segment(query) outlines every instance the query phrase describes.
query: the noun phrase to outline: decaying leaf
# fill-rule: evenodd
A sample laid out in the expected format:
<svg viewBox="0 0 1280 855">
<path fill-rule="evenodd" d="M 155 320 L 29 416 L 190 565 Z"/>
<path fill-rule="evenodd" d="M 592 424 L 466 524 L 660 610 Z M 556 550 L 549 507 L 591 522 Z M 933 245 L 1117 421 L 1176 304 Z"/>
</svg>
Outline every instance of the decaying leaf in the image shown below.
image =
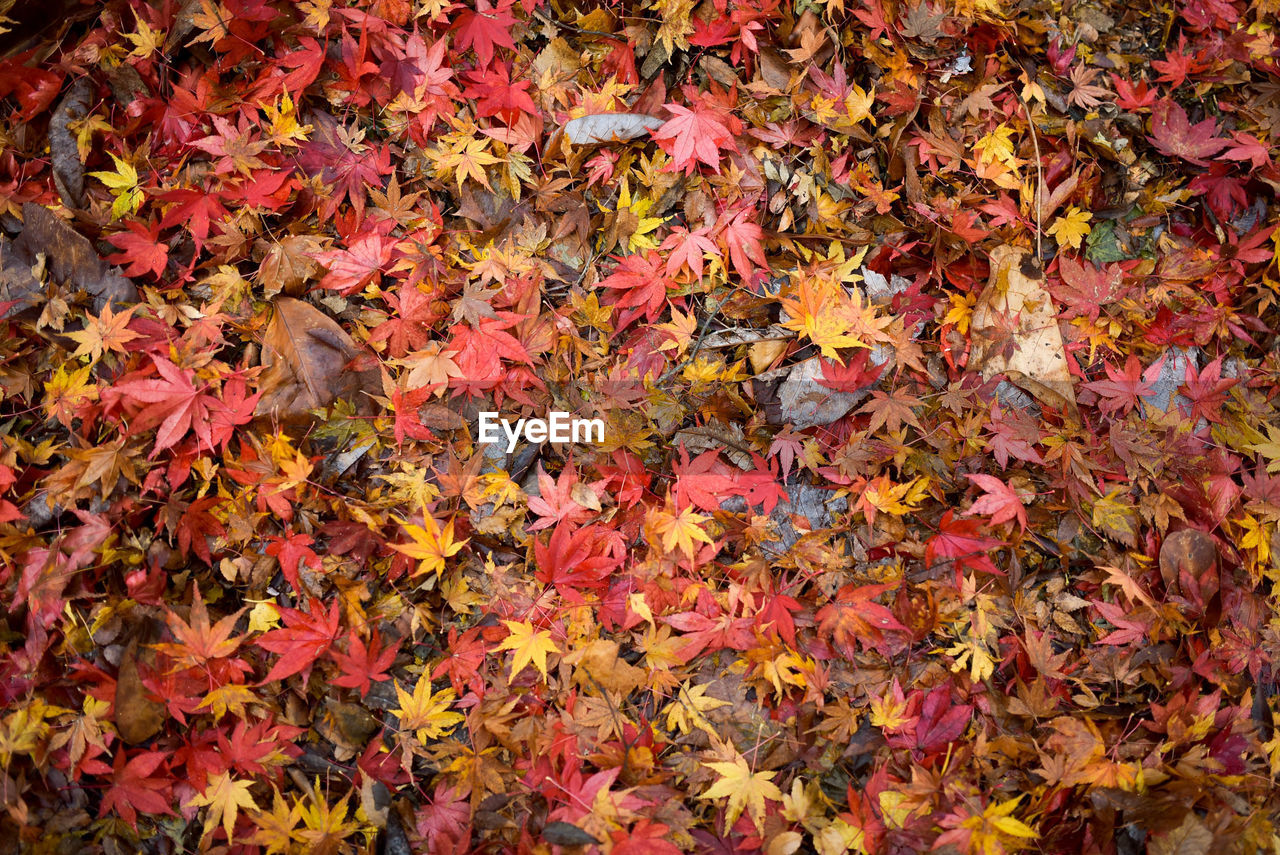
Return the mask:
<svg viewBox="0 0 1280 855">
<path fill-rule="evenodd" d="M 97 254 L 88 240 L 74 230 L 45 206 L 30 202 L 23 205 L 23 231 L 11 244 L 15 254 L 29 265 L 35 265 L 39 256 L 43 256 L 49 273 L 53 280 L 74 290 L 87 292 L 92 298 L 95 311 L 100 312 L 107 305 L 124 306 L 137 302 L 138 294 L 134 285 L 115 268 L 110 266 Z"/>
<path fill-rule="evenodd" d="M 1074 388 L 1052 302 L 1043 285 L 1043 278 L 1026 250 L 1009 246 L 1001 246 L 992 251 L 990 259 L 990 278 L 973 311 L 971 364 L 982 371 L 984 378 L 1004 373 L 1013 382 L 1046 403 L 1059 409 L 1074 411 L 1076 406 Z"/>
<path fill-rule="evenodd" d="M 49 141 L 53 178 L 64 204 L 75 209 L 84 206 L 84 166 L 81 160 L 76 138 L 69 128 L 71 122 L 84 119 L 89 112 L 92 86 L 88 79 L 81 78 L 73 84 L 53 112 L 49 126 Z"/>
<path fill-rule="evenodd" d="M 139 667 L 141 650 L 136 636 L 126 646 L 120 662 L 116 685 L 115 720 L 117 730 L 124 742 L 135 745 L 145 742 L 160 732 L 166 719 L 166 707 L 162 702 L 152 700 L 142 682 Z"/>
<path fill-rule="evenodd" d="M 565 124 L 564 133 L 567 140 L 574 145 L 587 145 L 629 140 L 641 137 L 664 124 L 663 120 L 651 116 L 631 113 L 609 113 L 584 116 L 572 120 Z"/>
<path fill-rule="evenodd" d="M 264 369 L 258 381 L 262 394 L 255 413 L 285 422 L 306 418 L 309 410 L 326 407 L 340 399 L 353 401 L 359 409 L 368 405 L 367 394 L 379 389 L 377 373 L 354 365 L 362 353 L 349 335 L 331 318 L 312 305 L 293 298 L 277 298 L 273 306 L 273 314 L 263 337 L 261 363 Z"/>
</svg>

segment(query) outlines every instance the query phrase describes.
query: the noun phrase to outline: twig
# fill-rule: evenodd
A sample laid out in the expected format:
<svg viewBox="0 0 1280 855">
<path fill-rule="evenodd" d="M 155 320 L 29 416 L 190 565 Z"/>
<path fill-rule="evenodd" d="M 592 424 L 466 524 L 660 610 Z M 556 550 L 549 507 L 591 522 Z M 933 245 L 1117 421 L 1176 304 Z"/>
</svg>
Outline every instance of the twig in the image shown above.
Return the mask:
<svg viewBox="0 0 1280 855">
<path fill-rule="evenodd" d="M 1035 217 L 1036 235 L 1036 254 L 1038 263 L 1043 265 L 1042 235 L 1042 211 L 1044 183 L 1040 149 L 1038 145 L 1038 137 L 1029 106 L 1020 93 L 1015 90 L 1015 93 L 1023 107 L 1026 115 L 1036 158 L 1036 167 L 1037 181 L 1033 201 Z"/>
<path fill-rule="evenodd" d="M 719 313 L 724 301 L 720 301 L 703 323 L 700 333 L 688 357 L 679 363 L 672 366 L 658 378 L 655 385 L 661 386 L 676 372 L 690 364 L 696 359 L 704 339 L 709 332 L 711 323 Z"/>
</svg>

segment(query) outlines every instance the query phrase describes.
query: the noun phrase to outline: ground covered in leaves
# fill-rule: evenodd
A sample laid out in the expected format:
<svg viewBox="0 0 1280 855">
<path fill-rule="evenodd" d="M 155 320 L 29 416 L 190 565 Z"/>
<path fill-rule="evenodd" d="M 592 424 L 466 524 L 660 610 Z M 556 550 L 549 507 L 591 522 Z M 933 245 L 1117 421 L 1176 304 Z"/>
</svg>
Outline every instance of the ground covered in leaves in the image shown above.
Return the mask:
<svg viewBox="0 0 1280 855">
<path fill-rule="evenodd" d="M 665 0 L 594 7 L 546 0 L 214 0 L 3 3 L 11 17 L 0 77 L 0 850 L 38 852 L 732 853 L 1271 853 L 1280 841 L 1277 716 L 1280 447 L 1276 240 L 1280 82 L 1274 0 L 1051 4 L 1040 0 Z M 481 411 L 514 419 L 561 411 L 606 423 L 603 443 L 478 442 Z"/>
</svg>

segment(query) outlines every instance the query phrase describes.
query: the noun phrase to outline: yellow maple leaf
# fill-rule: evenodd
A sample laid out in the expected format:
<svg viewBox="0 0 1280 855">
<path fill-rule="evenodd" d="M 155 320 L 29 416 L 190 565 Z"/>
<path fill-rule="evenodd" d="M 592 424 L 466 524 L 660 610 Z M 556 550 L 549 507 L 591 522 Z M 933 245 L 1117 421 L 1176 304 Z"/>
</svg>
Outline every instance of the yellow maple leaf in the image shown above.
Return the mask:
<svg viewBox="0 0 1280 855">
<path fill-rule="evenodd" d="M 449 733 L 459 724 L 465 720 L 465 716 L 448 709 L 456 698 L 453 689 L 445 689 L 433 695 L 430 678 L 423 676 L 419 680 L 412 694 L 407 693 L 396 683 L 395 688 L 398 700 L 397 714 L 401 729 L 405 731 L 413 730 L 419 742 L 425 742 L 430 739 L 437 739 Z"/>
<path fill-rule="evenodd" d="M 656 509 L 650 510 L 650 520 L 653 532 L 662 538 L 662 549 L 669 553 L 678 547 L 686 556 L 692 559 L 696 551 L 695 541 L 710 544 L 714 542 L 699 525 L 710 518 L 694 512 L 691 507 L 686 507 L 676 515 L 669 510 Z"/>
<path fill-rule="evenodd" d="M 143 201 L 143 195 L 139 182 L 139 175 L 134 166 L 112 153 L 108 153 L 116 165 L 116 171 L 96 171 L 88 174 L 98 179 L 111 190 L 115 198 L 111 209 L 114 220 L 128 214 L 136 213 Z"/>
<path fill-rule="evenodd" d="M 244 808 L 259 810 L 249 791 L 252 784 L 248 781 L 234 781 L 226 771 L 214 777 L 202 794 L 194 797 L 183 805 L 186 807 L 208 807 L 204 824 L 202 839 L 206 839 L 220 820 L 229 843 L 233 840 L 233 832 L 239 809 Z"/>
<path fill-rule="evenodd" d="M 781 326 L 805 336 L 820 348 L 822 355 L 843 364 L 837 348 L 870 347 L 867 343 L 849 333 L 849 325 L 840 310 L 849 301 L 842 291 L 829 283 L 809 280 L 801 283 L 795 298 L 783 298 L 782 305 L 790 316 Z"/>
<path fill-rule="evenodd" d="M 535 630 L 529 621 L 503 621 L 511 634 L 500 643 L 496 650 L 513 650 L 513 656 L 509 680 L 513 679 L 527 666 L 531 664 L 536 668 L 545 680 L 547 676 L 547 655 L 560 653 L 548 630 Z"/>
<path fill-rule="evenodd" d="M 98 389 L 96 383 L 89 383 L 89 377 L 92 367 L 87 365 L 74 370 L 68 370 L 69 361 L 58 368 L 44 387 L 45 398 L 42 404 L 46 418 L 54 418 L 66 428 L 70 429 L 76 408 L 98 399 Z"/>
<path fill-rule="evenodd" d="M 1084 211 L 1073 205 L 1047 229 L 1046 233 L 1056 238 L 1060 244 L 1064 244 L 1074 249 L 1080 249 L 1084 238 L 1092 231 L 1089 222 L 1092 216 L 1090 212 Z"/>
<path fill-rule="evenodd" d="M 302 814 L 297 803 L 289 804 L 273 786 L 273 806 L 271 811 L 259 811 L 252 817 L 259 830 L 247 842 L 264 847 L 267 855 L 289 852 L 296 839 L 295 829 Z"/>
<path fill-rule="evenodd" d="M 994 853 L 1004 853 L 1009 845 L 1021 847 L 1016 841 L 1008 842 L 1001 839 L 1002 835 L 1028 840 L 1038 839 L 1038 832 L 1021 821 L 1009 815 L 1018 806 L 1022 796 L 1001 803 L 988 805 L 981 815 L 967 817 L 960 825 L 971 831 L 969 852 Z"/>
<path fill-rule="evenodd" d="M 982 137 L 973 145 L 983 163 L 1000 163 L 1010 168 L 1016 166 L 1012 137 L 1015 131 L 1012 127 L 1001 124 L 989 133 Z"/>
<path fill-rule="evenodd" d="M 499 158 L 487 153 L 488 139 L 479 139 L 472 137 L 458 137 L 447 147 L 438 147 L 430 150 L 428 154 L 433 163 L 437 176 L 443 178 L 451 174 L 456 180 L 460 192 L 467 177 L 473 178 L 487 189 L 492 190 L 484 170 L 485 166 L 500 163 Z"/>
<path fill-rule="evenodd" d="M 1245 446 L 1247 450 L 1260 454 L 1267 462 L 1267 471 L 1271 474 L 1280 473 L 1280 430 L 1273 426 L 1267 425 L 1267 441 Z"/>
<path fill-rule="evenodd" d="M 296 837 L 303 845 L 305 852 L 341 852 L 341 841 L 361 830 L 359 821 L 347 822 L 350 792 L 330 808 L 328 800 L 318 795 L 321 791 L 318 778 L 308 801 L 312 804 L 300 804 L 300 815 L 305 827 L 296 831 Z"/>
<path fill-rule="evenodd" d="M 717 736 L 703 713 L 728 705 L 726 701 L 706 696 L 709 683 L 691 687 L 687 684 L 680 687 L 675 700 L 664 708 L 667 729 L 673 731 L 678 730 L 686 736 L 695 728 L 705 731 L 712 736 Z"/>
<path fill-rule="evenodd" d="M 726 834 L 746 809 L 758 829 L 762 827 L 766 800 L 781 801 L 783 792 L 770 780 L 778 773 L 774 772 L 753 772 L 745 759 L 740 754 L 731 762 L 703 763 L 721 777 L 700 798 L 707 799 L 728 798 L 725 828 Z"/>
<path fill-rule="evenodd" d="M 414 576 L 433 572 L 440 576 L 446 567 L 445 559 L 455 555 L 469 540 L 454 541 L 454 523 L 452 519 L 442 529 L 429 512 L 423 507 L 424 526 L 420 526 L 401 521 L 414 543 L 409 544 L 394 544 L 393 549 L 420 561 Z"/>
</svg>

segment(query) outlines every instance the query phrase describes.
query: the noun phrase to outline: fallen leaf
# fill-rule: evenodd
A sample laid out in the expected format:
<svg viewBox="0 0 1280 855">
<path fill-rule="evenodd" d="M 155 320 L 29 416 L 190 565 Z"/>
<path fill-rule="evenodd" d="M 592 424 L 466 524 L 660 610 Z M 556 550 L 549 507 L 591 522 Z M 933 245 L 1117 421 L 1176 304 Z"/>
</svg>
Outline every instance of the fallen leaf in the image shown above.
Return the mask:
<svg viewBox="0 0 1280 855">
<path fill-rule="evenodd" d="M 972 350 L 970 365 L 981 370 L 985 379 L 1003 373 L 1014 383 L 1049 405 L 1074 412 L 1076 408 L 1074 390 L 1053 305 L 1040 276 L 1033 278 L 1026 273 L 1030 254 L 1027 250 L 1008 246 L 1001 246 L 992 251 L 990 278 L 974 309 L 971 322 Z M 1016 318 L 1011 342 L 1002 340 L 1000 318 Z"/>
<path fill-rule="evenodd" d="M 565 124 L 564 129 L 565 138 L 574 145 L 599 144 L 618 141 L 625 141 L 642 137 L 650 131 L 660 127 L 664 124 L 663 120 L 651 116 L 631 113 L 609 113 L 584 116 L 572 120 Z"/>
<path fill-rule="evenodd" d="M 309 410 L 326 407 L 339 399 L 354 400 L 358 410 L 369 405 L 365 392 L 379 389 L 376 371 L 354 370 L 352 364 L 361 353 L 357 345 L 335 321 L 313 306 L 293 298 L 284 297 L 275 300 L 273 314 L 263 338 L 261 361 L 264 370 L 259 379 L 262 396 L 255 411 L 258 416 L 271 416 L 283 422 L 305 419 Z"/>
</svg>

